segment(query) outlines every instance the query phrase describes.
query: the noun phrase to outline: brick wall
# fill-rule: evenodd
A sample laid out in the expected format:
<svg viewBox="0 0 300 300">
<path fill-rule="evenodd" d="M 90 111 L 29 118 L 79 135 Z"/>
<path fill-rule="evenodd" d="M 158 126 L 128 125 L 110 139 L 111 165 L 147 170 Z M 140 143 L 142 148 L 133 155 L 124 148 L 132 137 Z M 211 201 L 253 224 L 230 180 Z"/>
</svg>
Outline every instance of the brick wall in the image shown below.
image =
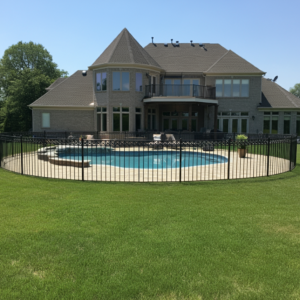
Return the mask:
<svg viewBox="0 0 300 300">
<path fill-rule="evenodd" d="M 263 128 L 263 112 L 258 112 L 257 107 L 261 101 L 261 76 L 206 76 L 206 85 L 215 86 L 215 79 L 249 79 L 249 97 L 245 98 L 232 97 L 228 98 L 218 98 L 219 105 L 218 112 L 227 112 L 231 110 L 233 112 L 249 112 L 249 133 L 257 133 L 262 132 Z M 211 127 L 213 120 L 209 120 L 208 127 Z M 252 120 L 252 116 L 256 117 Z"/>
<path fill-rule="evenodd" d="M 83 110 L 47 109 L 32 109 L 33 121 L 33 132 L 46 131 L 94 131 L 94 110 Z M 50 113 L 50 128 L 42 128 L 42 113 Z"/>
</svg>

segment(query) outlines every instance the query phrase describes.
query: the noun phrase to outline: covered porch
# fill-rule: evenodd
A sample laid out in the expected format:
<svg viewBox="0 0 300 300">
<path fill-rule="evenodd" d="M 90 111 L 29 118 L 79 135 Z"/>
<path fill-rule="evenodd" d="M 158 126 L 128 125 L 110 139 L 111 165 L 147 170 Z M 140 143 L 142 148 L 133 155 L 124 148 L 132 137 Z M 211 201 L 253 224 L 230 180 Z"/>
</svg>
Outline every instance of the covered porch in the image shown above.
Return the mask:
<svg viewBox="0 0 300 300">
<path fill-rule="evenodd" d="M 157 97 L 157 99 L 153 98 L 143 100 L 144 104 L 144 127 L 146 130 L 161 131 L 165 131 L 169 130 L 176 131 L 200 132 L 204 129 L 217 131 L 218 100 L 193 98 L 187 99 L 178 97 L 171 99 L 168 97 Z"/>
</svg>

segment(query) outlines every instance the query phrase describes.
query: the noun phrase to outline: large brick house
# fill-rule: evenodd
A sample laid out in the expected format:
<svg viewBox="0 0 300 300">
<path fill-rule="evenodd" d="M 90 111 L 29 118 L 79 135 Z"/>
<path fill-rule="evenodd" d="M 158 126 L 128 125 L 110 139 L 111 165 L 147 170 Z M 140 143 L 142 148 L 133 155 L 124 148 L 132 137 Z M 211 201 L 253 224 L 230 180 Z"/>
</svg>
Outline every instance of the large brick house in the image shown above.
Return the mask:
<svg viewBox="0 0 300 300">
<path fill-rule="evenodd" d="M 300 100 L 274 82 L 263 77 L 265 73 L 232 51 L 217 44 L 182 43 L 174 41 L 167 43 L 150 43 L 144 49 L 125 28 L 86 71 L 78 71 L 67 78 L 60 78 L 49 87 L 47 93 L 31 104 L 33 120 L 33 131 L 97 131 L 101 132 L 151 130 L 165 131 L 169 130 L 200 131 L 212 129 L 218 129 L 224 132 L 300 134 Z"/>
</svg>

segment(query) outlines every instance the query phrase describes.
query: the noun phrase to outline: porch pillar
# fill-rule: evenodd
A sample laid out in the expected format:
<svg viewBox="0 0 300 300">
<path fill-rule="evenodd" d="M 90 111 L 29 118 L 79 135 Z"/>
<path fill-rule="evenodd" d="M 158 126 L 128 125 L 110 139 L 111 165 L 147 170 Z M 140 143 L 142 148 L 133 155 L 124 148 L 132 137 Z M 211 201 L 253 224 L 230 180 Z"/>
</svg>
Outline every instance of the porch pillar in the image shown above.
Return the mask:
<svg viewBox="0 0 300 300">
<path fill-rule="evenodd" d="M 144 107 L 144 130 L 145 130 L 149 129 L 147 128 L 148 120 L 148 106 L 145 102 Z"/>
<path fill-rule="evenodd" d="M 189 131 L 192 131 L 192 104 L 189 104 L 189 120 L 188 118 L 189 122 L 189 127 L 188 125 Z"/>
<path fill-rule="evenodd" d="M 218 106 L 216 103 L 214 106 L 214 137 L 216 140 L 217 136 L 217 129 L 218 131 L 217 124 L 218 110 Z"/>
</svg>

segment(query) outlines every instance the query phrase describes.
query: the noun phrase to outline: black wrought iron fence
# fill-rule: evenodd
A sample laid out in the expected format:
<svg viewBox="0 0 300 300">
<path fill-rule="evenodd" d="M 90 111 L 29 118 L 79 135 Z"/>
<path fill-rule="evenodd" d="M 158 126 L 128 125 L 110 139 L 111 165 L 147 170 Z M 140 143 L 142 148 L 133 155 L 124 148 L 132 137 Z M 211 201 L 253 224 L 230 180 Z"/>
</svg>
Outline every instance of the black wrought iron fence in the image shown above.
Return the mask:
<svg viewBox="0 0 300 300">
<path fill-rule="evenodd" d="M 195 140 L 188 141 L 183 139 L 168 141 L 113 140 L 99 139 L 87 140 L 83 138 L 56 138 L 50 137 L 16 136 L 0 134 L 0 167 L 20 174 L 51 178 L 97 181 L 115 181 L 152 182 L 175 181 L 193 181 L 243 178 L 267 176 L 290 171 L 296 166 L 297 140 L 295 136 L 252 137 L 245 141 L 231 139 Z"/>
</svg>

